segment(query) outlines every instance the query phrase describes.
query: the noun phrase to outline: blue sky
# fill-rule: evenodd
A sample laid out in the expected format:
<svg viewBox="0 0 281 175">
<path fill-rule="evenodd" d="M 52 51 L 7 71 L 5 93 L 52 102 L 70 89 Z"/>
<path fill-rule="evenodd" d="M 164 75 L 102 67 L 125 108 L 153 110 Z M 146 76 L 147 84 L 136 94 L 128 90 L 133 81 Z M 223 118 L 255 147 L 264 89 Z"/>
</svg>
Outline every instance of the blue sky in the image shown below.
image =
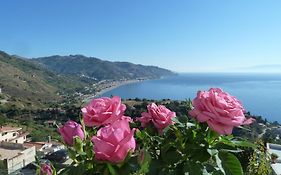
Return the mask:
<svg viewBox="0 0 281 175">
<path fill-rule="evenodd" d="M 52 55 L 58 55 L 81 54 L 113 61 L 126 61 L 150 65 L 155 65 L 173 70 L 182 72 L 197 71 L 235 71 L 241 68 L 259 65 L 281 65 L 281 1 L 247 0 L 139 0 L 50 0 L 46 1 L 40 0 L 2 0 L 0 4 L 0 49 L 9 53 L 27 57 L 36 57 Z"/>
</svg>

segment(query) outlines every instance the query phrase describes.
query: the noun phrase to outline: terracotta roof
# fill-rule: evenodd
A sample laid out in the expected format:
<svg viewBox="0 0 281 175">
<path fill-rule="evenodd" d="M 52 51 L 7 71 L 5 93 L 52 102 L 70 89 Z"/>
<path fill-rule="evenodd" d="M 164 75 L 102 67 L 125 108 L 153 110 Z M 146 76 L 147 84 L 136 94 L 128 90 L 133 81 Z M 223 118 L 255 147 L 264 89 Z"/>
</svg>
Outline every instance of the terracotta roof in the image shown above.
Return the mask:
<svg viewBox="0 0 281 175">
<path fill-rule="evenodd" d="M 4 126 L 0 126 L 0 132 L 5 132 L 18 131 L 22 129 L 23 128 L 16 127 Z"/>
<path fill-rule="evenodd" d="M 42 148 L 46 143 L 47 142 L 26 142 L 25 141 L 24 146 L 30 147 L 35 146 L 36 150 L 38 150 Z"/>
</svg>

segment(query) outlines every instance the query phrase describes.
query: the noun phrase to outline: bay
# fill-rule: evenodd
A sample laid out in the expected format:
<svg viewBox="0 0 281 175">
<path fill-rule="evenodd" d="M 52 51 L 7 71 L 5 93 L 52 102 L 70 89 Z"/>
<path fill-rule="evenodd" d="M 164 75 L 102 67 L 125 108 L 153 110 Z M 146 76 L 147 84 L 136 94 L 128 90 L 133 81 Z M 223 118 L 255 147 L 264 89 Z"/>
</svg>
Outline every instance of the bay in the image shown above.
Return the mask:
<svg viewBox="0 0 281 175">
<path fill-rule="evenodd" d="M 177 74 L 179 75 L 156 80 L 150 80 L 124 85 L 102 94 L 102 96 L 106 96 L 117 95 L 124 99 L 132 98 L 161 99 L 168 99 L 179 100 L 192 99 L 195 97 L 198 90 L 207 90 L 212 87 L 218 87 L 238 98 L 243 104 L 247 111 L 249 111 L 255 115 L 260 115 L 271 121 L 276 121 L 281 122 L 281 74 L 264 74 L 220 73 L 189 73 L 187 74 Z"/>
</svg>

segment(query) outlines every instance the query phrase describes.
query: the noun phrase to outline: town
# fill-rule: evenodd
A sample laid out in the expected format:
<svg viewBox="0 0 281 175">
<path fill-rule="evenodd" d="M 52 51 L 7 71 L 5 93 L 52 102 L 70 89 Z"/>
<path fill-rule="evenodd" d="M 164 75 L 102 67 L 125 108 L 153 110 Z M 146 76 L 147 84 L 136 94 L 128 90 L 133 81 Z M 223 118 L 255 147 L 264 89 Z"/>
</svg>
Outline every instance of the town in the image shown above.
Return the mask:
<svg viewBox="0 0 281 175">
<path fill-rule="evenodd" d="M 64 164 L 70 162 L 67 162 L 69 158 L 63 144 L 59 142 L 52 140 L 50 136 L 46 142 L 32 142 L 28 137 L 29 133 L 22 131 L 22 128 L 16 127 L 5 126 L 1 126 L 0 131 L 0 174 L 35 174 L 36 168 L 36 160 L 37 158 L 40 162 L 45 161 L 52 161 Z"/>
</svg>

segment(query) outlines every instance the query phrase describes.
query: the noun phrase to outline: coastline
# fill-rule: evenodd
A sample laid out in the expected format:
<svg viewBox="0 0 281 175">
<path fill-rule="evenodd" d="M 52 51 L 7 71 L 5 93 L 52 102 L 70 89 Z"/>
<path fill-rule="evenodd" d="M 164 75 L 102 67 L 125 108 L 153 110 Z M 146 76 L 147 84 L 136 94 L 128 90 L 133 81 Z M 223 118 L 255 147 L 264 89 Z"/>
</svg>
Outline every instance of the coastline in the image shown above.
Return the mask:
<svg viewBox="0 0 281 175">
<path fill-rule="evenodd" d="M 98 92 L 96 94 L 91 97 L 93 98 L 99 97 L 101 96 L 105 93 L 117 88 L 121 86 L 125 86 L 124 85 L 136 83 L 144 81 L 145 80 L 126 80 L 128 81 L 116 82 L 117 83 L 111 86 L 112 87 L 105 88 Z"/>
<path fill-rule="evenodd" d="M 121 86 L 122 86 L 135 83 L 141 82 L 146 80 L 150 80 L 148 79 L 137 79 L 135 80 L 130 80 L 118 81 L 110 82 L 112 83 L 108 86 L 110 87 L 101 88 L 101 90 L 100 90 L 94 94 L 89 95 L 86 97 L 85 97 L 83 101 L 86 102 L 90 101 L 90 100 L 95 98 L 100 97 L 105 93 L 110 91 Z"/>
</svg>

